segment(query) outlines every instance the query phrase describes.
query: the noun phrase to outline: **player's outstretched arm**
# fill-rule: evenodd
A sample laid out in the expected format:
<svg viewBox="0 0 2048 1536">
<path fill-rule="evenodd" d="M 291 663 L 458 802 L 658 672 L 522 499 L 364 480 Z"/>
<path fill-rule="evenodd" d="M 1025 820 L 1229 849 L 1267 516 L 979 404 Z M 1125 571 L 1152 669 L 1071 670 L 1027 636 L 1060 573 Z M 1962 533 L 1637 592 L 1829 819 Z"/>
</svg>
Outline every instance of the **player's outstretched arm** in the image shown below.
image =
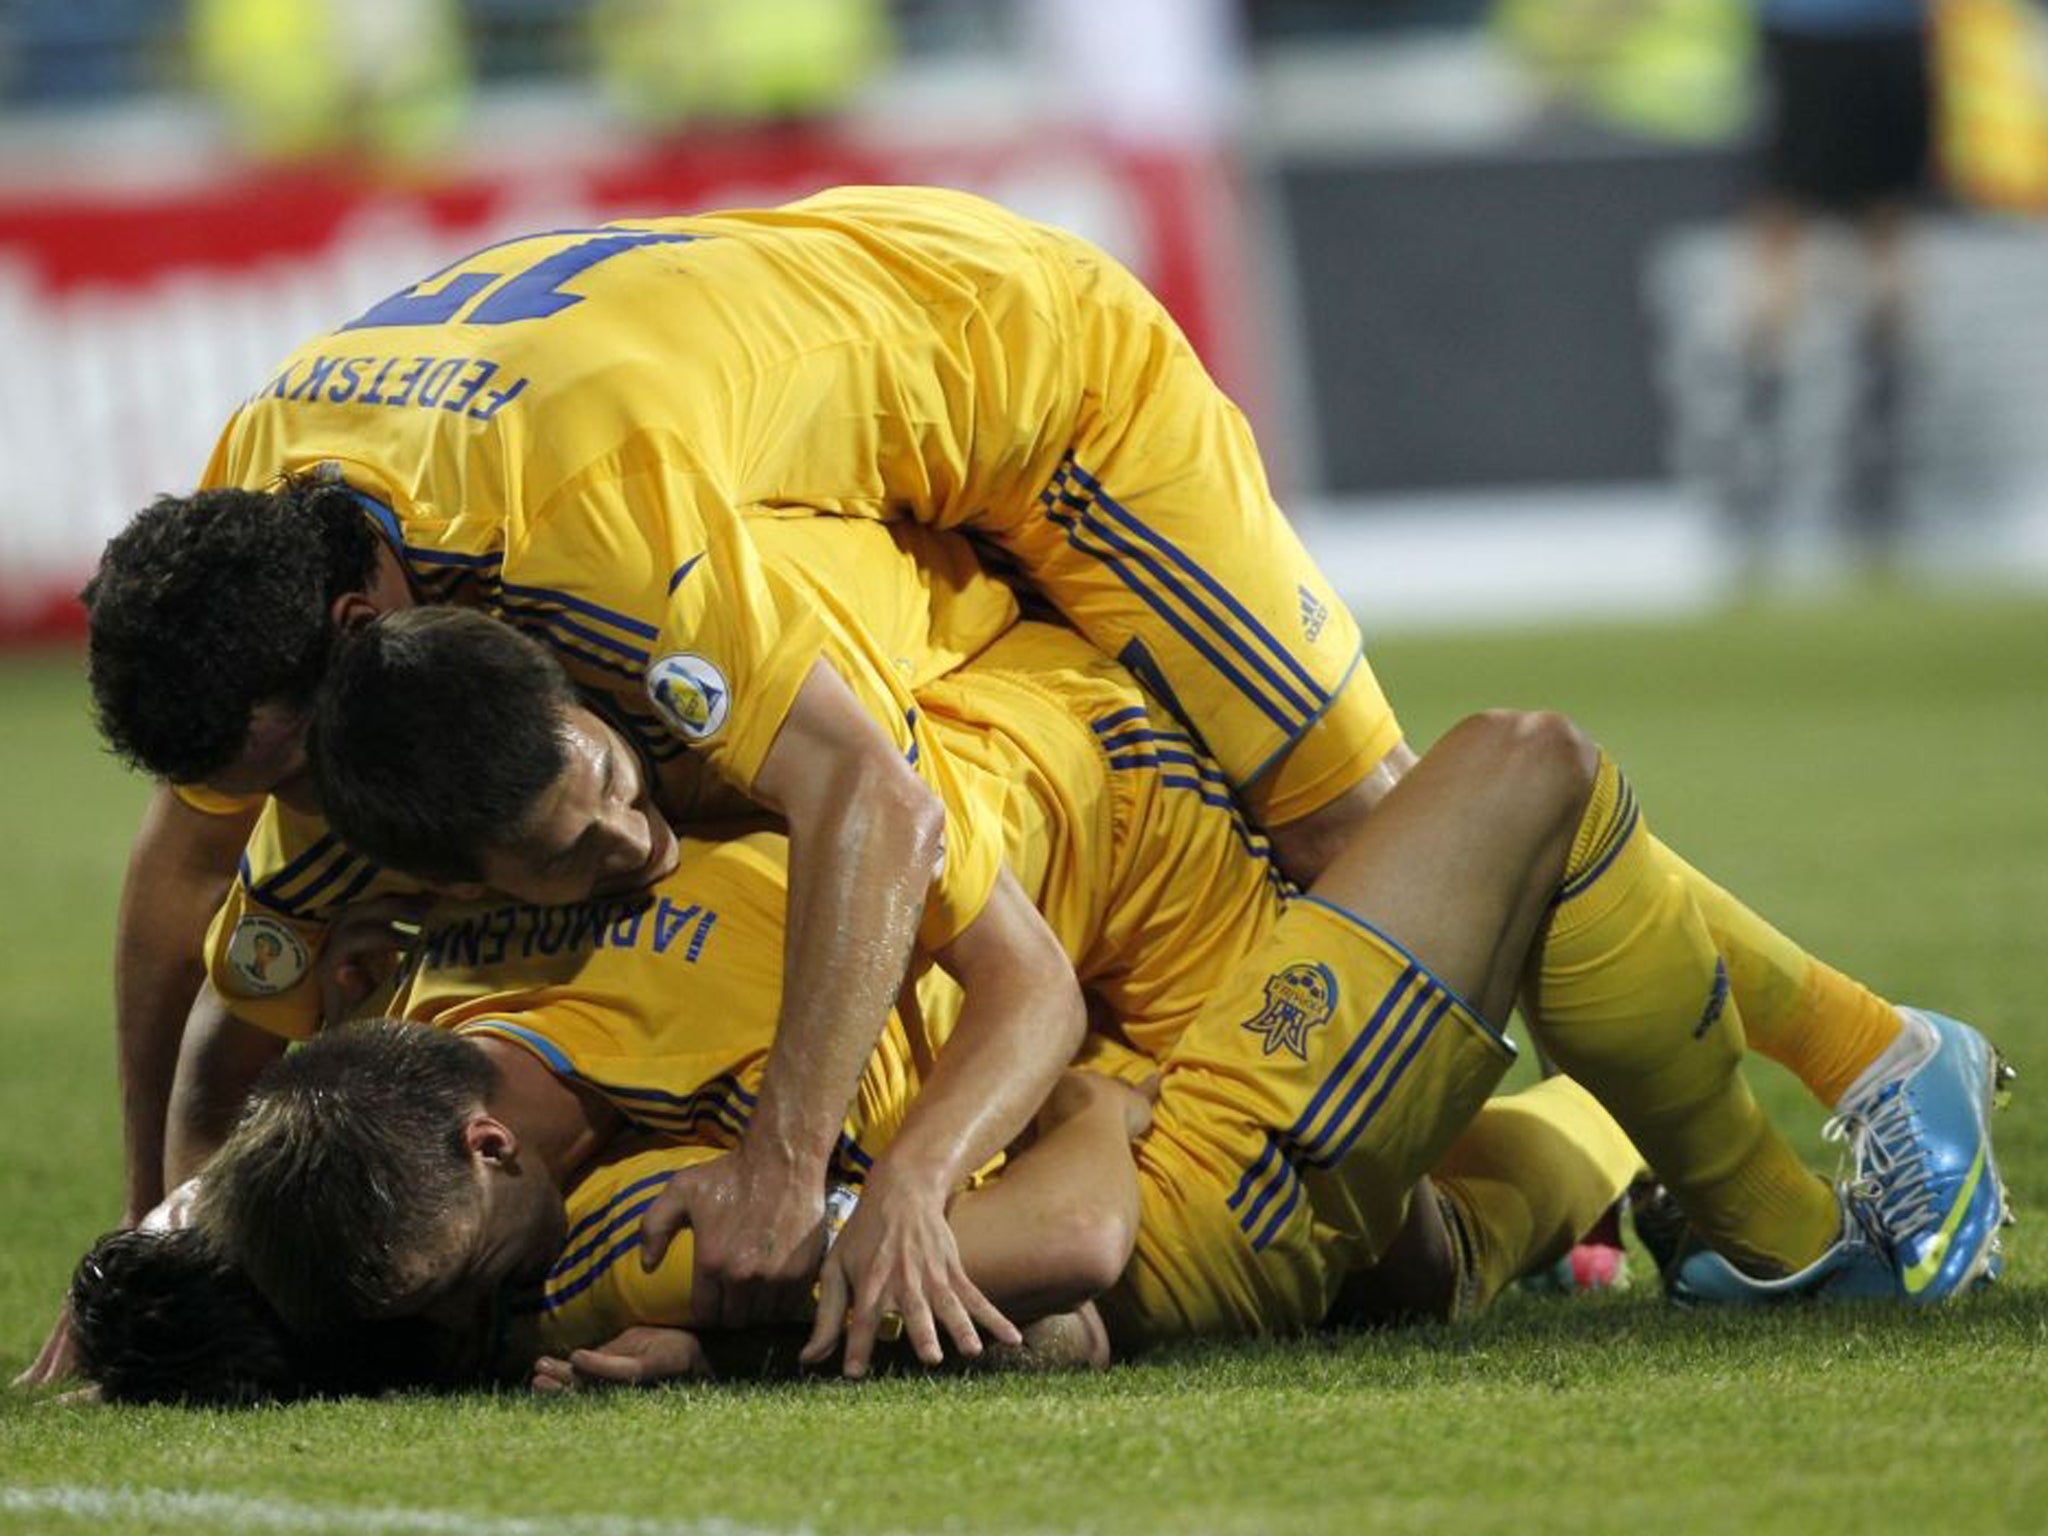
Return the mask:
<svg viewBox="0 0 2048 1536">
<path fill-rule="evenodd" d="M 1151 1102 L 1145 1094 L 1114 1078 L 1088 1070 L 1069 1069 L 1062 1076 L 1038 1117 L 1038 1138 L 1010 1160 L 1000 1177 L 955 1199 L 948 1215 L 969 1275 L 1011 1315 L 1033 1320 L 1069 1310 L 1107 1290 L 1120 1277 L 1135 1244 L 1140 1211 L 1137 1167 L 1130 1145 L 1150 1126 Z"/>
<path fill-rule="evenodd" d="M 989 1186 L 956 1197 L 946 1215 L 965 1281 L 1006 1313 L 1031 1321 L 1046 1319 L 1081 1306 L 1117 1281 L 1135 1243 L 1139 1213 L 1137 1170 L 1129 1145 L 1149 1124 L 1150 1103 L 1140 1092 L 1091 1071 L 1067 1070 L 1038 1115 L 1038 1136 Z M 845 1325 L 844 1372 L 856 1378 L 867 1373 L 879 1316 L 862 1317 L 858 1293 L 838 1259 L 844 1234 L 821 1275 L 817 1320 L 801 1357 L 810 1364 L 826 1359 Z M 1030 1342 L 1030 1336 L 1013 1334 L 1002 1343 Z M 936 1355 L 917 1350 L 925 1364 L 938 1364 Z M 870 1187 L 854 1217 L 857 1221 L 873 1191 Z"/>
<path fill-rule="evenodd" d="M 678 1176 L 648 1216 L 644 1230 L 650 1267 L 684 1219 L 696 1228 L 696 1319 L 707 1325 L 734 1327 L 802 1314 L 822 1251 L 822 1207 L 828 1161 L 860 1075 L 902 983 L 917 925 L 943 858 L 943 808 L 828 663 L 815 663 L 755 780 L 755 797 L 787 819 L 790 837 L 790 889 L 782 1003 L 757 1105 L 737 1153 Z"/>
<path fill-rule="evenodd" d="M 939 951 L 937 960 L 964 988 L 960 1019 L 895 1138 L 868 1175 L 860 1203 L 825 1264 L 822 1288 L 842 1280 L 852 1301 L 844 1363 L 848 1375 L 863 1374 L 884 1314 L 901 1316 L 910 1346 L 927 1366 L 942 1361 L 941 1330 L 965 1358 L 980 1354 L 982 1329 L 1004 1345 L 1020 1342 L 1016 1328 L 971 1280 L 946 1219 L 946 1204 L 971 1174 L 1024 1131 L 1082 1042 L 1086 1020 L 1080 989 L 1066 954 L 1013 875 L 1003 870 L 982 910 L 959 937 Z M 821 1359 L 836 1340 L 840 1312 L 823 1307 L 806 1358 Z"/>
<path fill-rule="evenodd" d="M 115 1002 L 126 1153 L 126 1223 L 131 1225 L 162 1199 L 166 1188 L 164 1158 L 168 1109 L 185 1026 L 205 976 L 203 950 L 208 923 L 220 905 L 258 813 L 258 807 L 219 815 L 194 809 L 168 787 L 158 787 L 148 805 L 132 849 L 119 906 L 114 970 Z"/>
</svg>

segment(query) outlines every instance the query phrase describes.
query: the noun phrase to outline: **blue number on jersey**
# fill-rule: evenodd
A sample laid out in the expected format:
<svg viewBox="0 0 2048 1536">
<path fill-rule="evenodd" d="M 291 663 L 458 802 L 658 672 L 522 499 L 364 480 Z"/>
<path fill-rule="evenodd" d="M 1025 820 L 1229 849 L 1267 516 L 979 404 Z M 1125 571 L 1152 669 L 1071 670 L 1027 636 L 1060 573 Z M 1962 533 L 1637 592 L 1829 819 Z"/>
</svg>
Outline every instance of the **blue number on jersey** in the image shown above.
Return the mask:
<svg viewBox="0 0 2048 1536">
<path fill-rule="evenodd" d="M 549 316 L 582 301 L 583 296 L 562 291 L 564 285 L 587 270 L 623 252 L 646 245 L 688 243 L 701 237 L 675 232 L 606 230 L 590 232 L 593 238 L 562 248 L 518 273 L 482 301 L 466 319 L 467 324 L 499 325 Z M 441 324 L 454 320 L 467 303 L 506 274 L 498 271 L 459 271 L 488 252 L 538 237 L 526 236 L 481 250 L 384 300 L 340 328 L 344 330 Z M 457 273 L 435 292 L 420 291 L 450 273 Z M 550 233 L 557 235 L 583 232 L 564 230 Z"/>
</svg>

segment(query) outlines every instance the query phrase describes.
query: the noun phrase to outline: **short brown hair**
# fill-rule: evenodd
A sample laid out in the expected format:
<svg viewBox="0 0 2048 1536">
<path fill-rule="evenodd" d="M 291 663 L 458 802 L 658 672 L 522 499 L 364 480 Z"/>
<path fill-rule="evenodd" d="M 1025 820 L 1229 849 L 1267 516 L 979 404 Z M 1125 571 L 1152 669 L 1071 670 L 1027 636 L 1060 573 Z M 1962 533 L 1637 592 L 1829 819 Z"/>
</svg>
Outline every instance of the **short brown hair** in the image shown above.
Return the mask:
<svg viewBox="0 0 2048 1536">
<path fill-rule="evenodd" d="M 475 1196 L 462 1135 L 469 1116 L 485 1102 L 498 1081 L 495 1065 L 473 1043 L 429 1026 L 379 1018 L 325 1033 L 279 1060 L 259 1080 L 236 1128 L 206 1170 L 199 1217 L 214 1233 L 220 1247 L 280 1314 L 296 1327 L 316 1331 L 388 1313 L 417 1273 L 408 1263 L 431 1249 L 451 1217 Z"/>
</svg>

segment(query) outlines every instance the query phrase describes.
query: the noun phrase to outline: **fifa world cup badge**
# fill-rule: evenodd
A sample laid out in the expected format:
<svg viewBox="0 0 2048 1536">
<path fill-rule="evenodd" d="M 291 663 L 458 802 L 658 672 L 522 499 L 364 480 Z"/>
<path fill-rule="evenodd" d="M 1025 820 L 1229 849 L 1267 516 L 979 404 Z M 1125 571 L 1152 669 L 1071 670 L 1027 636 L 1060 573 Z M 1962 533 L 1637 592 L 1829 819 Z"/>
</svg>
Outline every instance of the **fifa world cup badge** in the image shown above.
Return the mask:
<svg viewBox="0 0 2048 1536">
<path fill-rule="evenodd" d="M 311 960 L 305 944 L 296 932 L 284 924 L 264 916 L 245 916 L 238 921 L 227 946 L 226 961 L 235 989 L 245 996 L 264 998 L 287 990 L 304 977 Z"/>
<path fill-rule="evenodd" d="M 1327 1024 L 1337 1006 L 1338 982 L 1328 966 L 1318 962 L 1297 961 L 1276 973 L 1265 982 L 1263 1006 L 1257 1015 L 1243 1023 L 1242 1028 L 1263 1035 L 1263 1053 L 1270 1056 L 1284 1049 L 1305 1062 L 1309 1030 Z"/>
<path fill-rule="evenodd" d="M 645 680 L 649 697 L 665 721 L 685 740 L 697 744 L 715 736 L 727 719 L 732 690 L 717 667 L 707 659 L 690 653 L 671 653 L 658 658 L 648 669 Z"/>
</svg>

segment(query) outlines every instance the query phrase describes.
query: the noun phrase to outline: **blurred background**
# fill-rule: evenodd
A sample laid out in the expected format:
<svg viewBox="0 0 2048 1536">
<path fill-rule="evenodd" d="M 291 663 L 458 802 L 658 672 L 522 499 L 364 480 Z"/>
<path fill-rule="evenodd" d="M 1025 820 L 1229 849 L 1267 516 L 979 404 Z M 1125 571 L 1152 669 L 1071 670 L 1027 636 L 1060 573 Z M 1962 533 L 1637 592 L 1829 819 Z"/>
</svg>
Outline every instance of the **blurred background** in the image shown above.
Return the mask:
<svg viewBox="0 0 2048 1536">
<path fill-rule="evenodd" d="M 2048 34 L 2028 0 L 946 0 L 0 0 L 0 639 L 76 633 L 75 589 L 106 537 L 155 492 L 191 487 L 224 418 L 288 347 L 473 247 L 524 228 L 785 200 L 837 181 L 931 182 L 966 187 L 1090 234 L 1151 282 L 1258 424 L 1282 498 L 1369 628 L 1677 611 L 1883 581 L 1971 586 L 2048 582 Z M 1772 157 L 1785 125 L 1770 31 L 1859 28 L 1919 32 L 1927 172 L 1907 194 L 1832 220 L 1767 197 Z"/>
</svg>

